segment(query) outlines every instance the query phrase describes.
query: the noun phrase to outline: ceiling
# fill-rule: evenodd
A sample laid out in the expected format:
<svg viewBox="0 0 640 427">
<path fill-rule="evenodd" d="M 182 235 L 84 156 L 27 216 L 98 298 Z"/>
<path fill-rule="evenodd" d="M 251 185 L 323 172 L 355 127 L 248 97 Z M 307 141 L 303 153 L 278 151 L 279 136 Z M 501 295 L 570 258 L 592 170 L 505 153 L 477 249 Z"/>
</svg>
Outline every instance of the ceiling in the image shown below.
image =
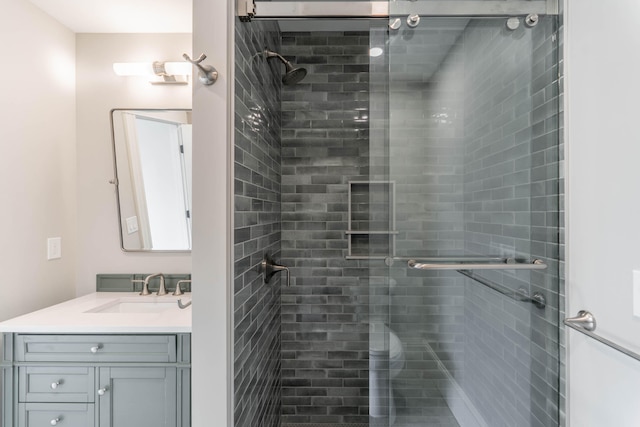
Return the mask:
<svg viewBox="0 0 640 427">
<path fill-rule="evenodd" d="M 77 33 L 192 33 L 192 0 L 29 0 L 35 5 L 68 28 Z"/>
</svg>

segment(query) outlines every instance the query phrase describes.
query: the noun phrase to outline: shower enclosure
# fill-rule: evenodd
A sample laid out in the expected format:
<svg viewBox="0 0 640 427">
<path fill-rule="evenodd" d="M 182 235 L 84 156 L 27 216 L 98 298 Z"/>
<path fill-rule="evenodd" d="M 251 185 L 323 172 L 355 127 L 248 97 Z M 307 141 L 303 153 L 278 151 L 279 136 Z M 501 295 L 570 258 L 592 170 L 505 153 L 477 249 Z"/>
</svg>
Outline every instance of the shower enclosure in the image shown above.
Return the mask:
<svg viewBox="0 0 640 427">
<path fill-rule="evenodd" d="M 557 16 L 550 1 L 424 2 L 390 2 L 381 12 L 377 3 L 260 3 L 252 20 L 236 23 L 235 162 L 234 418 L 236 426 L 558 426 L 560 421 L 559 262 L 561 243 L 559 167 L 560 96 Z M 266 253 L 290 269 L 290 288 L 278 274 L 267 283 L 258 268 Z M 285 77 L 297 66 L 308 72 L 293 84 Z M 279 56 L 282 61 L 266 61 L 265 50 Z M 370 14 L 350 20 L 366 4 Z"/>
</svg>

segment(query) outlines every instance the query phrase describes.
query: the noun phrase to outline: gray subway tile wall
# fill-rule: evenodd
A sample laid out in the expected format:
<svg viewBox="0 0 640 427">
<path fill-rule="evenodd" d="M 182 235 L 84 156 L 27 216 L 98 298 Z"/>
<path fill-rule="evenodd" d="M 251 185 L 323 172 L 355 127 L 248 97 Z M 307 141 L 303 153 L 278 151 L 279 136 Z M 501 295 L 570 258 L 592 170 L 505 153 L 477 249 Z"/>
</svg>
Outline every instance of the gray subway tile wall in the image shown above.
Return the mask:
<svg viewBox="0 0 640 427">
<path fill-rule="evenodd" d="M 282 260 L 292 271 L 292 286 L 282 292 L 282 353 L 283 425 L 308 424 L 337 425 L 368 422 L 368 325 L 364 322 L 368 316 L 368 269 L 364 262 L 345 260 L 347 246 L 348 180 L 369 180 L 369 124 L 366 118 L 369 107 L 369 32 L 304 32 L 300 33 L 283 33 L 282 53 L 296 65 L 307 67 L 309 74 L 300 84 L 282 88 Z"/>
<path fill-rule="evenodd" d="M 234 212 L 234 369 L 234 419 L 236 427 L 276 427 L 280 425 L 281 401 L 280 277 L 276 276 L 266 285 L 257 268 L 266 251 L 278 260 L 280 254 L 281 236 L 280 211 L 281 196 L 280 93 L 281 63 L 268 63 L 261 53 L 266 47 L 278 51 L 280 47 L 280 33 L 276 23 L 255 22 L 236 24 L 235 81 Z"/>
</svg>

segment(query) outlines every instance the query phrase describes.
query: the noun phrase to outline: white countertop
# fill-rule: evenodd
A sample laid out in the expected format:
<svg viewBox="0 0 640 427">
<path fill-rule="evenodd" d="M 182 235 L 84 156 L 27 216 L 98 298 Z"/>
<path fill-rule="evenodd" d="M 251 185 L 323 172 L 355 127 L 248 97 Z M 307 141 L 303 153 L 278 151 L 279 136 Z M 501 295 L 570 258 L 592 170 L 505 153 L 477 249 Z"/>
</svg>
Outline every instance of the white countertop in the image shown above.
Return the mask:
<svg viewBox="0 0 640 427">
<path fill-rule="evenodd" d="M 182 299 L 183 304 L 191 301 L 191 293 L 176 297 L 171 295 L 159 296 L 153 295 L 141 296 L 136 292 L 98 292 L 74 299 L 5 321 L 0 323 L 0 332 L 33 333 L 185 333 L 191 333 L 192 306 L 182 309 L 177 306 L 177 300 Z M 175 303 L 165 305 L 161 312 L 145 313 L 125 313 L 91 312 L 91 310 L 114 306 L 120 303 L 136 303 L 140 301 L 151 303 Z"/>
</svg>

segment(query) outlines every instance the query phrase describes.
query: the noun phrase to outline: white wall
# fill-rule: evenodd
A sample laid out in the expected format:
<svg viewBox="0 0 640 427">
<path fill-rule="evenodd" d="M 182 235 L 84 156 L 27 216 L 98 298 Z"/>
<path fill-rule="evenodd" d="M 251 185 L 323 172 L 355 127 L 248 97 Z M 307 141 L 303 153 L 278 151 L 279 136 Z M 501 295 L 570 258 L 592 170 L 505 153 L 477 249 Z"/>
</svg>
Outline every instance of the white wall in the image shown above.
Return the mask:
<svg viewBox="0 0 640 427">
<path fill-rule="evenodd" d="M 229 427 L 233 426 L 231 409 L 232 387 L 231 301 L 232 291 L 232 219 L 231 178 L 233 174 L 230 160 L 233 146 L 232 126 L 234 109 L 231 94 L 234 82 L 233 69 L 233 21 L 234 2 L 230 0 L 193 0 L 194 16 L 193 49 L 195 54 L 205 53 L 208 57 L 204 63 L 215 66 L 220 74 L 218 81 L 212 86 L 195 85 L 193 103 L 193 299 L 192 364 L 192 427 Z"/>
<path fill-rule="evenodd" d="M 581 309 L 590 310 L 598 321 L 596 333 L 640 353 L 640 317 L 633 315 L 632 270 L 640 270 L 640 138 L 638 126 L 640 111 L 640 32 L 636 26 L 640 17 L 640 3 L 636 0 L 566 0 L 566 104 L 567 152 L 567 314 L 573 316 Z M 570 427 L 613 426 L 640 426 L 640 363 L 618 353 L 570 329 L 568 333 L 568 417 Z"/>
<path fill-rule="evenodd" d="M 77 34 L 77 170 L 78 175 L 77 196 L 78 203 L 77 218 L 78 249 L 76 275 L 78 296 L 95 291 L 95 275 L 99 273 L 191 273 L 191 254 L 123 253 L 120 248 L 115 191 L 114 186 L 107 182 L 113 177 L 113 167 L 110 122 L 110 110 L 114 108 L 191 108 L 191 85 L 152 85 L 143 79 L 116 76 L 112 69 L 113 62 L 170 61 L 180 61 L 183 53 L 191 54 L 192 34 Z"/>
<path fill-rule="evenodd" d="M 0 269 L 2 276 L 0 287 L 5 295 L 0 300 L 0 321 L 74 297 L 75 265 L 75 134 L 75 35 L 25 0 L 4 0 L 0 16 L 0 55 L 3 59 L 0 74 L 0 195 L 2 202 L 0 212 Z M 62 237 L 62 259 L 46 261 L 46 240 L 50 237 Z"/>
</svg>

